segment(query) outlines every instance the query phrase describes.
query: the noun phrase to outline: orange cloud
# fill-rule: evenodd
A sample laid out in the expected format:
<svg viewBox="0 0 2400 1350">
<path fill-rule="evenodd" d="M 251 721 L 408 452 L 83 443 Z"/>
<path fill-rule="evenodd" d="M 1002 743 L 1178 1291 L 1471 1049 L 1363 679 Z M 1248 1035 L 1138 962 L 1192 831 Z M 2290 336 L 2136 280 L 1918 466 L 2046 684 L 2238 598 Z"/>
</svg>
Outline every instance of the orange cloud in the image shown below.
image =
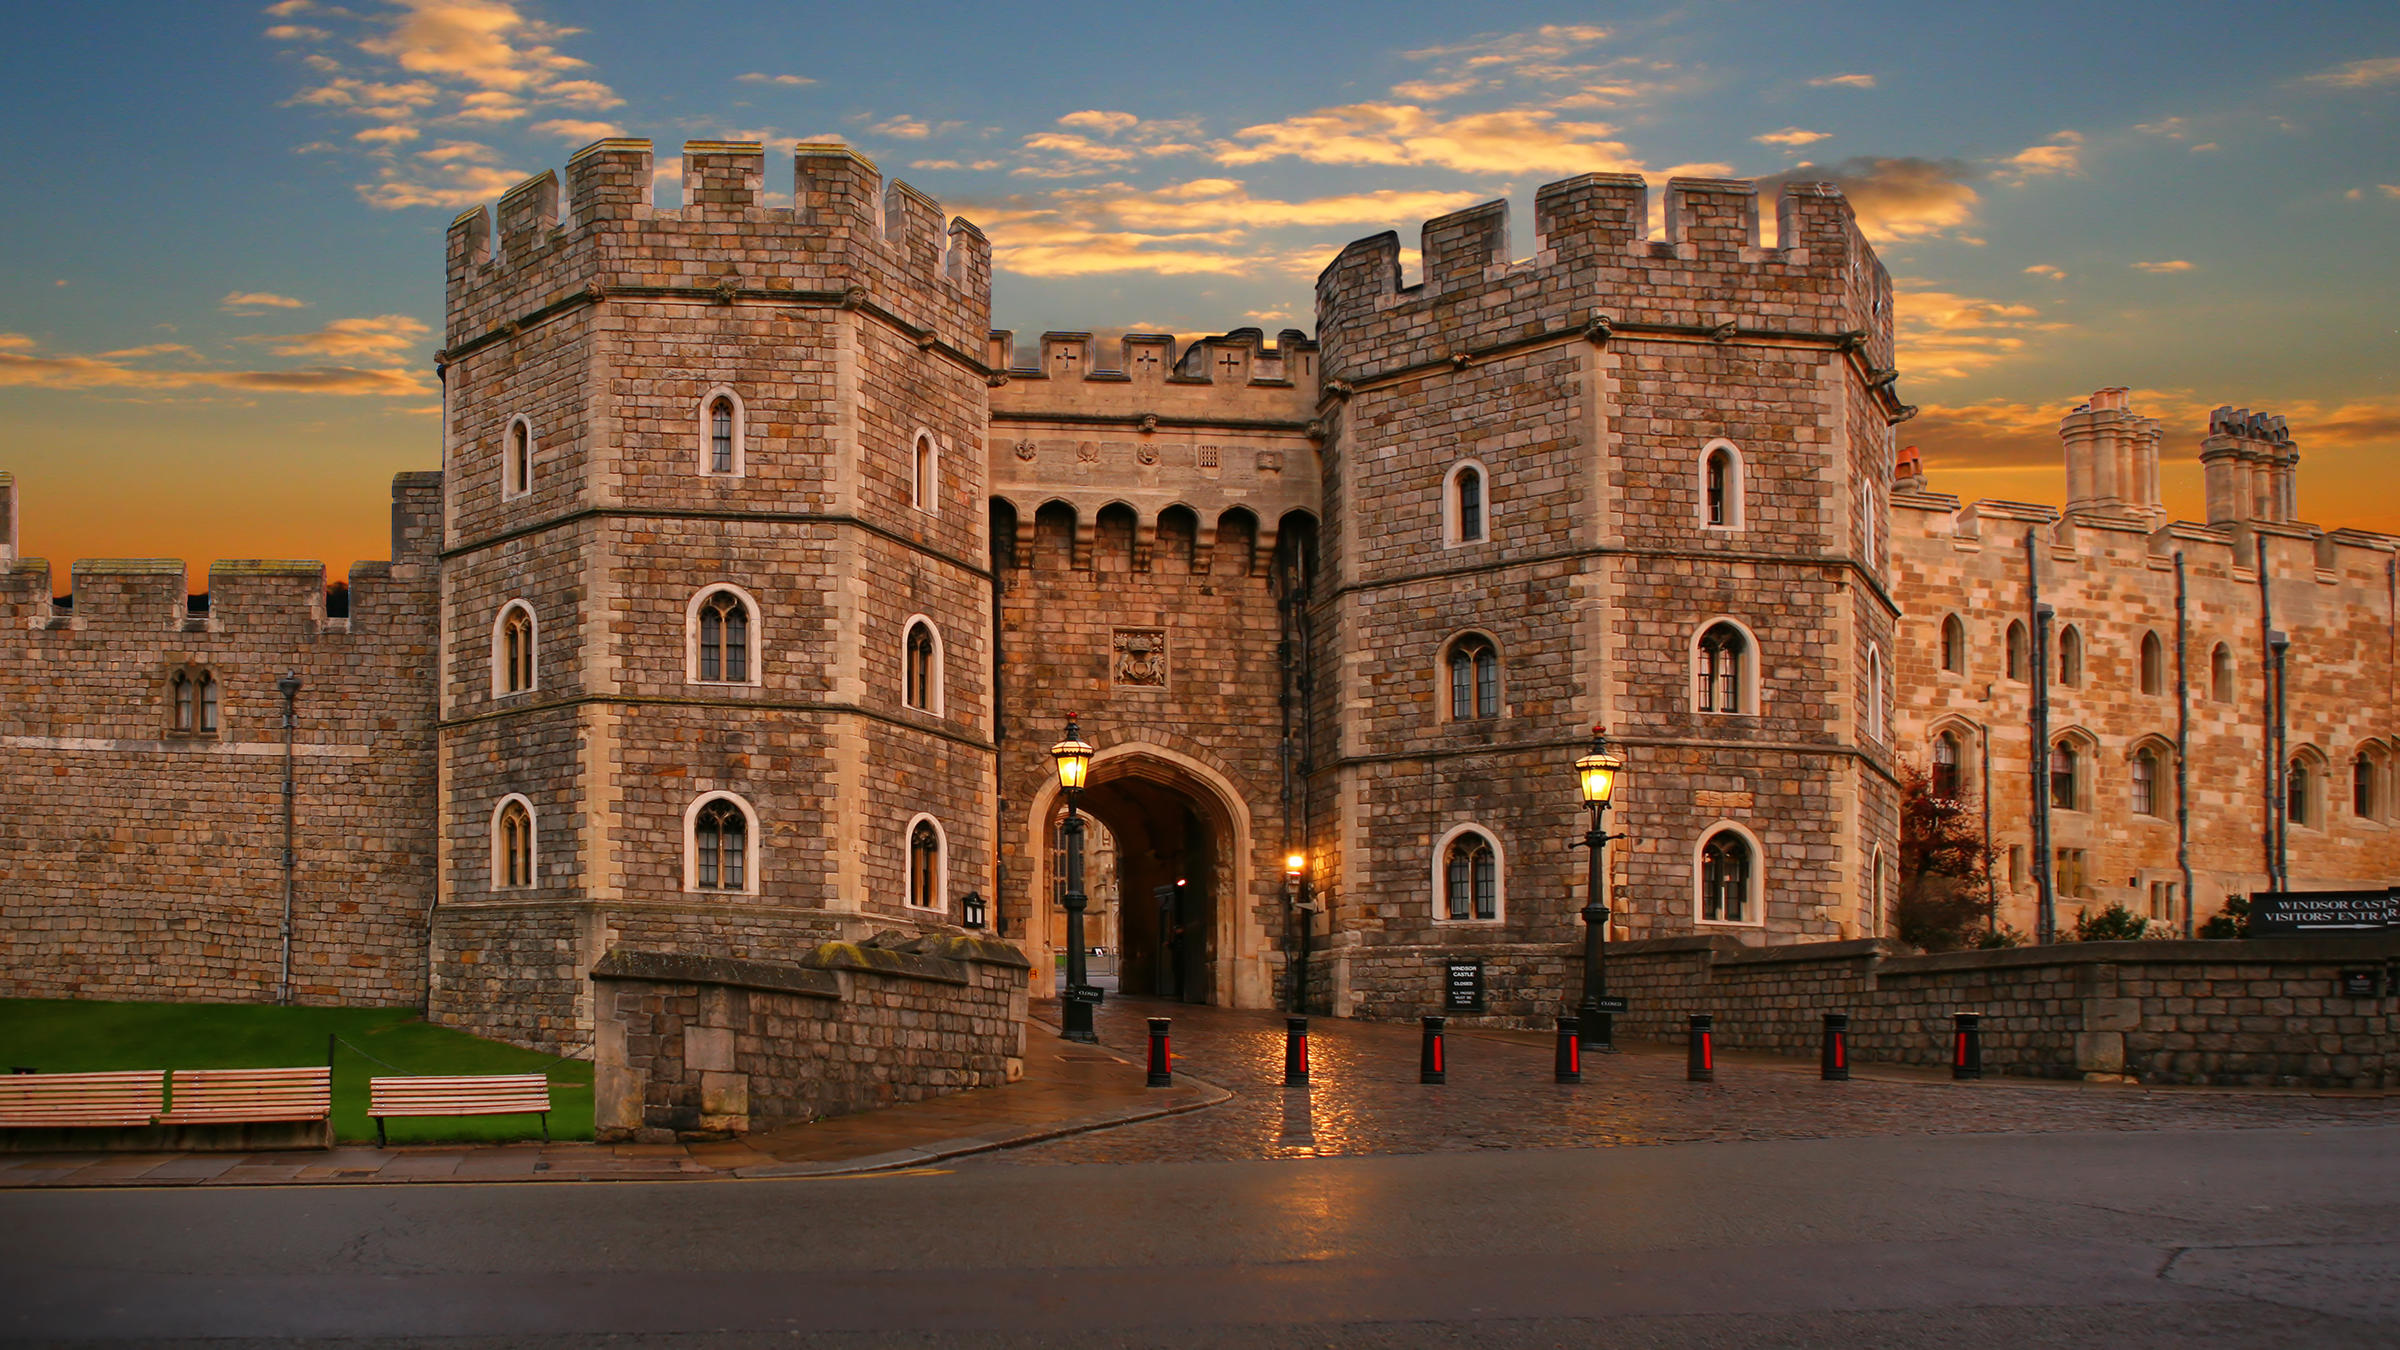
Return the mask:
<svg viewBox="0 0 2400 1350">
<path fill-rule="evenodd" d="M 1757 136 L 1752 138 L 1756 143 L 1790 147 L 1801 147 L 1830 138 L 1831 133 L 1805 130 L 1797 127 L 1787 127 L 1778 131 Z"/>
<path fill-rule="evenodd" d="M 1214 147 L 1214 158 L 1230 166 L 1259 163 L 1287 157 L 1325 164 L 1441 167 L 1469 173 L 1519 173 L 1642 172 L 1643 164 L 1608 124 L 1561 121 L 1554 112 L 1542 109 L 1505 110 L 1448 117 L 1412 104 L 1362 103 L 1318 111 L 1242 129 Z"/>
<path fill-rule="evenodd" d="M 417 371 L 397 368 L 379 369 L 340 365 L 321 365 L 279 370 L 164 369 L 130 364 L 151 355 L 185 355 L 190 349 L 171 344 L 92 356 L 39 353 L 36 342 L 26 334 L 0 333 L 0 385 L 60 390 L 129 389 L 151 391 L 210 389 L 255 392 L 302 393 L 389 397 L 423 397 L 433 392 L 432 382 Z"/>
<path fill-rule="evenodd" d="M 1808 82 L 1811 87 L 1840 87 L 1866 89 L 1876 88 L 1876 76 L 1869 74 L 1842 74 L 1833 76 L 1812 78 Z"/>
<path fill-rule="evenodd" d="M 1863 231 L 1877 244 L 1940 236 L 1971 223 L 1981 198 L 1970 182 L 1974 171 L 1959 162 L 1904 158 L 1852 158 L 1827 167 L 1807 164 L 1760 180 L 1761 191 L 1787 183 L 1829 181 L 1842 188 Z"/>
</svg>

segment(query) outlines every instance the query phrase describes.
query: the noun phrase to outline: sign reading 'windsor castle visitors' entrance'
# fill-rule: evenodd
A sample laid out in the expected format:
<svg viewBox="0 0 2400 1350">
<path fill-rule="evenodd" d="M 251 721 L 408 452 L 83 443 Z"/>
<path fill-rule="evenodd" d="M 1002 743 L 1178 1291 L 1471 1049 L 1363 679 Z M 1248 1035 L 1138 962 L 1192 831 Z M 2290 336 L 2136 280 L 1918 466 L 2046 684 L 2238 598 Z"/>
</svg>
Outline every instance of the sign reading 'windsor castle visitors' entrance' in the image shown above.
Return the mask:
<svg viewBox="0 0 2400 1350">
<path fill-rule="evenodd" d="M 2248 932 L 2252 937 L 2309 935 L 2391 929 L 2400 918 L 2400 888 L 2381 890 L 2347 890 L 2300 892 L 2261 892 L 2253 895 Z"/>
</svg>

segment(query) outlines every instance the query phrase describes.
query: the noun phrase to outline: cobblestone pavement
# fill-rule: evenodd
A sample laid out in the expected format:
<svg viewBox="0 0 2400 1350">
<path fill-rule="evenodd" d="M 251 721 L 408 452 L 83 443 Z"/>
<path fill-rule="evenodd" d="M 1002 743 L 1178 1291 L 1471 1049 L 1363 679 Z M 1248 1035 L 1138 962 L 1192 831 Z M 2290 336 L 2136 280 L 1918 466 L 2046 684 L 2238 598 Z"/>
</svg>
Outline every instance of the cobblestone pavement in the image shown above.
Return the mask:
<svg viewBox="0 0 2400 1350">
<path fill-rule="evenodd" d="M 985 1156 L 976 1166 L 1248 1159 L 1920 1134 L 2144 1131 L 2400 1124 L 2400 1097 L 1989 1079 L 1955 1084 L 1941 1071 L 1859 1065 L 1847 1083 L 1819 1082 L 1813 1061 L 1720 1053 L 1714 1084 L 1688 1083 L 1682 1046 L 1635 1044 L 1619 1055 L 1587 1055 L 1580 1086 L 1552 1082 L 1552 1038 L 1542 1033 L 1451 1029 L 1445 1085 L 1418 1084 L 1419 1030 L 1413 1025 L 1311 1019 L 1311 1088 L 1282 1088 L 1283 1015 L 1113 998 L 1096 1019 L 1104 1044 L 1139 1054 L 1151 1015 L 1172 1018 L 1176 1068 L 1236 1093 L 1234 1099 L 1209 1109 Z"/>
</svg>

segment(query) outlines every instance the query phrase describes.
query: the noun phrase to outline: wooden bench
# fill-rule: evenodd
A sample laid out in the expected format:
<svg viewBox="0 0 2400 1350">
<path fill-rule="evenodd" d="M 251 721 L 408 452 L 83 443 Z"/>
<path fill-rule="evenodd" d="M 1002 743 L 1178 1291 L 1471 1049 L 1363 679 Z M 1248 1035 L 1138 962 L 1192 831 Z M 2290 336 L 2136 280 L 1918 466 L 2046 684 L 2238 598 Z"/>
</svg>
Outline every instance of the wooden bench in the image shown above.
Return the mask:
<svg viewBox="0 0 2400 1350">
<path fill-rule="evenodd" d="M 329 1117 L 332 1109 L 331 1068 L 326 1066 L 290 1068 L 181 1070 L 171 1074 L 171 1109 L 157 1120 L 167 1125 L 319 1121 Z"/>
<path fill-rule="evenodd" d="M 507 1075 L 371 1077 L 369 1114 L 376 1122 L 379 1146 L 386 1142 L 384 1121 L 388 1118 L 512 1114 L 540 1114 L 544 1139 L 548 1140 L 547 1115 L 551 1109 L 548 1078 L 544 1074 Z"/>
<path fill-rule="evenodd" d="M 78 1073 L 14 1074 L 0 1076 L 0 1128 L 150 1126 L 165 1105 L 165 1070 Z"/>
</svg>

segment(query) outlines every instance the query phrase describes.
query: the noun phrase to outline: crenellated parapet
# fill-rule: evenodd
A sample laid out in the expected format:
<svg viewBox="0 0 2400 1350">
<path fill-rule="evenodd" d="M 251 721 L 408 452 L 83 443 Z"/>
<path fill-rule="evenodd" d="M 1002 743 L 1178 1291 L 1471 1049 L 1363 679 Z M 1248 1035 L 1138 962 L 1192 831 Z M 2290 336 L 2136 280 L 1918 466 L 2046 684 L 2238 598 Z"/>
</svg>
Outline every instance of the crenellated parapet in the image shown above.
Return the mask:
<svg viewBox="0 0 2400 1350">
<path fill-rule="evenodd" d="M 0 618 L 6 631 L 80 635 L 80 641 L 121 634 L 130 643 L 173 633 L 263 637 L 296 634 L 318 635 L 373 631 L 415 643 L 418 597 L 435 575 L 441 527 L 441 474 L 420 472 L 397 475 L 393 487 L 393 560 L 355 562 L 347 577 L 349 610 L 329 614 L 326 566 L 315 560 L 219 560 L 210 565 L 206 590 L 192 594 L 185 562 L 174 558 L 78 559 L 69 567 L 67 590 L 54 592 L 52 566 L 45 558 L 15 558 L 12 514 L 9 552 L 0 555 Z M 0 473 L 0 510 L 14 512 L 14 481 Z M 388 598 L 404 593 L 398 625 L 384 609 Z"/>
<path fill-rule="evenodd" d="M 1591 174 L 1543 186 L 1536 195 L 1534 253 L 1521 261 L 1507 257 L 1509 209 L 1505 201 L 1486 203 L 1425 222 L 1421 233 L 1422 281 L 1402 285 L 1399 235 L 1388 232 L 1349 244 L 1317 280 L 1319 328 L 1328 379 L 1349 382 L 1580 330 L 1600 341 L 1617 332 L 1720 342 L 1813 340 L 1857 351 L 1878 390 L 1888 388 L 1892 369 L 1890 280 L 1857 227 L 1847 200 L 1830 184 L 1789 184 L 1779 196 L 1777 243 L 1766 247 L 1760 236 L 1757 186 L 1744 180 L 1674 179 L 1666 187 L 1661 238 L 1648 237 L 1648 186 L 1634 174 Z"/>
<path fill-rule="evenodd" d="M 606 138 L 572 156 L 563 178 L 547 171 L 507 191 L 491 212 L 477 206 L 454 219 L 447 234 L 446 356 L 502 338 L 565 308 L 620 299 L 831 306 L 877 310 L 908 330 L 920 343 L 945 346 L 970 360 L 980 356 L 989 325 L 990 247 L 979 229 L 961 217 L 945 223 L 940 205 L 901 181 L 886 182 L 877 166 L 845 145 L 804 143 L 795 150 L 789 206 L 771 201 L 764 146 L 748 142 L 692 141 L 682 148 L 683 206 L 664 209 L 653 204 L 653 150 L 649 140 Z"/>
<path fill-rule="evenodd" d="M 1203 575 L 1219 534 L 1251 540 L 1262 557 L 1272 552 L 1282 521 L 1294 511 L 1315 518 L 1320 488 L 1315 411 L 1319 390 L 1316 344 L 1297 330 L 1284 330 L 1272 344 L 1254 327 L 1183 343 L 1163 334 L 1130 333 L 1105 352 L 1088 332 L 1045 332 L 1022 365 L 1010 331 L 990 333 L 988 363 L 1008 375 L 990 391 L 989 475 L 992 495 L 1013 510 L 1020 566 L 1032 563 L 1037 513 L 1062 513 L 1074 541 L 1073 566 L 1091 568 L 1097 547 L 1107 553 L 1103 516 L 1124 518 L 1136 570 L 1147 571 L 1163 519 L 1170 537 L 1179 528 Z"/>
</svg>

